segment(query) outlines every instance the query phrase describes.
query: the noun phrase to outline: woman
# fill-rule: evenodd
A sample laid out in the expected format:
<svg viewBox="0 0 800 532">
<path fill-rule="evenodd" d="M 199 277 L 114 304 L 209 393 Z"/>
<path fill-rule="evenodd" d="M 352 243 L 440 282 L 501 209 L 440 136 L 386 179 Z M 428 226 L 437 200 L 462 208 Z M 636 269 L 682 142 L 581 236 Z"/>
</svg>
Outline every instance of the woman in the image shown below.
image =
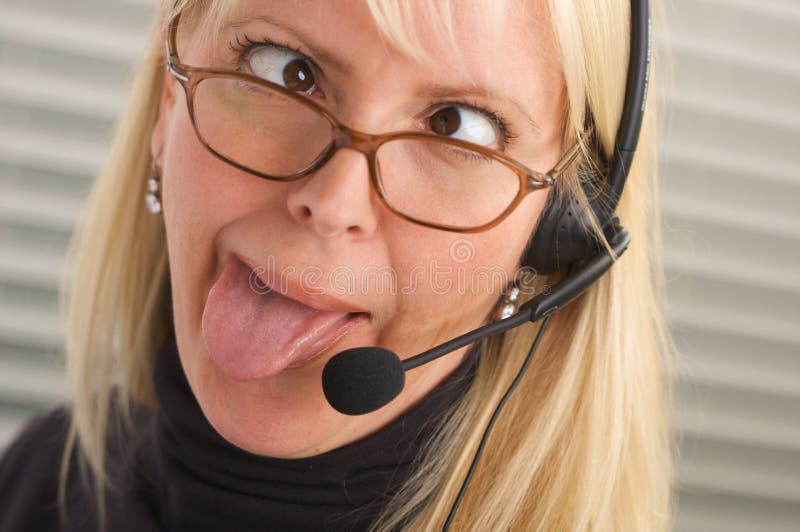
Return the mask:
<svg viewBox="0 0 800 532">
<path fill-rule="evenodd" d="M 589 176 L 600 175 L 611 156 L 625 92 L 629 2 L 525 1 L 461 3 L 232 1 L 165 1 L 134 81 L 132 96 L 73 243 L 74 268 L 66 294 L 68 368 L 72 390 L 69 406 L 39 418 L 13 444 L 0 469 L 0 482 L 23 486 L 0 502 L 0 530 L 93 529 L 104 524 L 111 530 L 431 530 L 444 526 L 494 409 L 516 376 L 540 325 L 525 325 L 406 372 L 405 386 L 394 401 L 364 415 L 345 415 L 330 407 L 320 383 L 323 368 L 337 353 L 360 346 L 383 346 L 405 359 L 520 308 L 521 302 L 547 290 L 566 274 L 533 275 L 524 258 L 545 206 L 573 200 L 586 209 Z M 505 406 L 451 524 L 457 530 L 662 530 L 667 528 L 670 469 L 663 360 L 665 338 L 652 277 L 658 270 L 653 174 L 653 110 L 649 105 L 636 157 L 616 213 L 631 232 L 633 245 L 605 276 L 570 306 L 549 316 L 534 362 Z M 390 132 L 413 132 L 375 138 L 364 133 Z"/>
</svg>

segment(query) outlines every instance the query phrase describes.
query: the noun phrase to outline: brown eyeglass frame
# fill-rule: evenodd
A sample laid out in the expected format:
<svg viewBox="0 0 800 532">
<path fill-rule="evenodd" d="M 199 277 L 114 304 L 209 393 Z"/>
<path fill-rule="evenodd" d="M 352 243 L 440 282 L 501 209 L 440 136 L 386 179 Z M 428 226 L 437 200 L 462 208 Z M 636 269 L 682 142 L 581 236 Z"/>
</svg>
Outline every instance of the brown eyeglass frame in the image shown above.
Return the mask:
<svg viewBox="0 0 800 532">
<path fill-rule="evenodd" d="M 177 30 L 180 17 L 180 12 L 170 21 L 165 41 L 167 71 L 179 81 L 185 91 L 190 119 L 200 142 L 213 154 L 230 165 L 259 177 L 275 181 L 291 181 L 307 176 L 321 167 L 341 148 L 353 148 L 366 156 L 372 185 L 384 205 L 397 216 L 422 226 L 462 233 L 475 233 L 487 230 L 497 225 L 507 218 L 529 192 L 553 186 L 556 180 L 575 160 L 580 152 L 581 142 L 590 132 L 584 132 L 575 144 L 562 157 L 550 171 L 543 173 L 532 170 L 501 152 L 462 140 L 442 137 L 433 133 L 417 131 L 399 131 L 376 135 L 366 133 L 347 127 L 324 108 L 310 98 L 269 81 L 246 73 L 228 70 L 192 67 L 181 63 L 177 53 Z M 226 78 L 241 79 L 277 92 L 300 103 L 318 114 L 332 129 L 332 141 L 324 151 L 304 169 L 288 176 L 274 176 L 247 167 L 219 153 L 207 143 L 198 129 L 194 112 L 194 93 L 198 84 L 208 78 Z M 476 152 L 500 163 L 513 171 L 520 179 L 519 192 L 504 211 L 491 221 L 476 227 L 465 227 L 439 224 L 412 217 L 396 209 L 387 198 L 380 179 L 376 156 L 378 148 L 384 143 L 400 139 L 432 141 Z"/>
</svg>

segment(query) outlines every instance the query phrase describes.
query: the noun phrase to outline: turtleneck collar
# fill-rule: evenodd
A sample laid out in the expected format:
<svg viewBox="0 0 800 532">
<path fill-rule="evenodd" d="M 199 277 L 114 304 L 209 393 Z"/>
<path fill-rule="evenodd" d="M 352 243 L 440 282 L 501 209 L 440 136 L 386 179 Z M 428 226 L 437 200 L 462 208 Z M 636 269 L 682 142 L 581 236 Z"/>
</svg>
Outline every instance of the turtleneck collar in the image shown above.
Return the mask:
<svg viewBox="0 0 800 532">
<path fill-rule="evenodd" d="M 208 423 L 197 402 L 183 372 L 173 331 L 159 352 L 154 367 L 154 380 L 158 406 L 152 441 L 156 451 L 149 453 L 151 471 L 145 473 L 155 487 L 154 509 L 167 530 L 190 530 L 194 532 L 228 530 L 363 530 L 375 518 L 387 500 L 411 473 L 414 460 L 449 406 L 461 396 L 472 378 L 477 351 L 473 348 L 460 366 L 417 404 L 380 430 L 360 440 L 316 456 L 297 459 L 283 459 L 252 454 L 229 443 Z"/>
</svg>

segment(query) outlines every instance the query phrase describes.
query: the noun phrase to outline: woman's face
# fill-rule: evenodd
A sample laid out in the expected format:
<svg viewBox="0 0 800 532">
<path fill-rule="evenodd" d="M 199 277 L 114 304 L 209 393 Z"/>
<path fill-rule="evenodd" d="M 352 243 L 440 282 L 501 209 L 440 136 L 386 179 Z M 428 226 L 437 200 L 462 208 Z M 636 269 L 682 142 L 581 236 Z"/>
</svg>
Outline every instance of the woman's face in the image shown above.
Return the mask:
<svg viewBox="0 0 800 532">
<path fill-rule="evenodd" d="M 207 419 L 225 439 L 253 453 L 288 458 L 308 457 L 368 436 L 417 402 L 462 361 L 466 348 L 407 373 L 405 389 L 395 401 L 366 416 L 346 416 L 330 408 L 323 394 L 320 377 L 325 363 L 338 352 L 358 346 L 381 346 L 407 358 L 484 323 L 511 278 L 545 201 L 547 191 L 530 193 L 509 217 L 489 231 L 472 234 L 447 232 L 413 224 L 388 211 L 371 187 L 366 157 L 354 150 L 342 149 L 314 174 L 288 183 L 269 181 L 240 170 L 215 157 L 200 143 L 190 120 L 184 91 L 172 76 L 167 75 L 151 148 L 163 170 L 162 189 L 177 340 L 184 371 Z M 565 96 L 554 41 L 542 6 L 505 10 L 502 31 L 493 38 L 486 14 L 458 2 L 453 25 L 458 54 L 429 23 L 420 23 L 420 41 L 434 64 L 422 64 L 394 48 L 378 29 L 364 2 L 275 1 L 241 3 L 214 46 L 184 28 L 177 36 L 181 63 L 201 67 L 238 64 L 247 73 L 303 82 L 310 95 L 350 127 L 373 134 L 406 129 L 431 130 L 432 115 L 440 111 L 459 118 L 467 138 L 501 150 L 511 145 L 539 170 L 548 170 L 559 158 Z M 254 45 L 242 56 L 236 44 L 267 39 L 275 45 Z M 433 200 L 421 208 L 437 209 Z"/>
</svg>

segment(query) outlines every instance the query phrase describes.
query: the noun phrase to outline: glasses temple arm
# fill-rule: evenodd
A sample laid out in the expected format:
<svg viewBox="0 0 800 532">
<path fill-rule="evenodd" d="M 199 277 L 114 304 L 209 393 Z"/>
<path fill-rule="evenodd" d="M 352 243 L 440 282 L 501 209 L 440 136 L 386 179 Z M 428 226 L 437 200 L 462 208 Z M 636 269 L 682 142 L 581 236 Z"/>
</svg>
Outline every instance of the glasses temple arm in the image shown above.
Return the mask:
<svg viewBox="0 0 800 532">
<path fill-rule="evenodd" d="M 582 133 L 578 140 L 564 155 L 559 162 L 555 165 L 551 171 L 547 174 L 549 178 L 554 179 L 560 176 L 575 160 L 582 151 L 584 141 L 590 136 L 592 130 L 589 129 Z"/>
</svg>

